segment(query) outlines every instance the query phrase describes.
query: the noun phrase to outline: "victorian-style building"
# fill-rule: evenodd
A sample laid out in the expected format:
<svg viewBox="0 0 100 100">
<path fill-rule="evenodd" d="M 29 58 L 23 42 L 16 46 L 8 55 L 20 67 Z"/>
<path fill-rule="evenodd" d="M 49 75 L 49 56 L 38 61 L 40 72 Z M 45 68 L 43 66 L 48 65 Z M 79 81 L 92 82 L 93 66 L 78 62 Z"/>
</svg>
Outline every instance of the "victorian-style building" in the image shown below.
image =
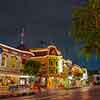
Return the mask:
<svg viewBox="0 0 100 100">
<path fill-rule="evenodd" d="M 17 84 L 17 85 L 21 85 L 28 84 L 28 78 L 29 76 L 24 75 L 22 71 L 23 67 L 23 65 L 27 60 L 31 59 L 37 61 L 39 61 L 42 65 L 42 67 L 39 73 L 42 77 L 46 79 L 47 77 L 48 79 L 48 81 L 52 81 L 51 83 L 49 82 L 48 83 L 48 87 L 54 87 L 54 85 L 52 83 L 57 84 L 54 82 L 56 77 L 58 79 L 61 74 L 63 71 L 63 58 L 60 51 L 58 50 L 56 46 L 52 45 L 50 45 L 46 48 L 32 48 L 28 50 L 30 51 L 26 51 L 18 49 L 5 45 L 1 43 L 0 44 L 0 85 L 5 85 L 3 84 L 7 85 L 11 83 L 11 82 Z M 52 86 L 50 85 L 52 84 Z"/>
<path fill-rule="evenodd" d="M 21 50 L 5 45 L 0 43 L 0 85 L 9 85 L 11 82 L 15 84 L 25 84 L 27 81 L 23 79 L 27 77 L 28 76 L 24 76 L 22 72 L 22 66 L 25 61 L 31 57 L 35 55 L 34 54 L 30 52 Z"/>
<path fill-rule="evenodd" d="M 27 51 L 25 48 L 25 50 L 21 48 L 23 50 L 20 50 L 20 48 L 17 49 L 6 45 L 1 43 L 0 44 L 0 86 L 8 86 L 12 83 L 16 85 L 28 85 L 29 83 L 29 78 L 30 76 L 25 75 L 22 70 L 23 68 L 23 63 L 24 65 L 26 61 L 32 59 L 30 60 L 39 61 L 42 65 L 42 66 L 38 74 L 39 75 L 41 76 L 42 80 L 42 84 L 45 84 L 46 82 L 46 86 L 49 88 L 59 88 L 60 86 L 62 87 L 65 83 L 65 85 L 67 84 L 67 80 L 65 80 L 69 78 L 69 75 L 73 74 L 72 73 L 71 71 L 72 67 L 72 61 L 67 59 L 68 60 L 64 60 L 63 56 L 62 55 L 60 50 L 54 45 L 50 45 L 45 48 L 32 48 Z M 87 80 L 86 79 L 83 78 L 85 77 L 86 77 L 87 73 L 85 75 L 84 73 L 82 81 L 83 80 Z"/>
</svg>

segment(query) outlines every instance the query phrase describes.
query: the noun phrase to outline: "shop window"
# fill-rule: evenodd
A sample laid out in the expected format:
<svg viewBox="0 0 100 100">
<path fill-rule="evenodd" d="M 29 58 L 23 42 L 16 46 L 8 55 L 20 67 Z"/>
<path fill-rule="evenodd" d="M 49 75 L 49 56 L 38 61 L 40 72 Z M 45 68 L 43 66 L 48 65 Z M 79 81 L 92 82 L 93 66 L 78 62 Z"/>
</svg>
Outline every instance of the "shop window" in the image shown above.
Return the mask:
<svg viewBox="0 0 100 100">
<path fill-rule="evenodd" d="M 15 81 L 13 80 L 11 80 L 11 84 L 15 84 Z"/>
<path fill-rule="evenodd" d="M 26 83 L 26 79 L 22 78 L 20 80 L 20 85 L 25 85 Z"/>
<path fill-rule="evenodd" d="M 99 81 L 100 79 L 99 75 L 97 78 L 96 76 L 97 81 Z"/>
</svg>

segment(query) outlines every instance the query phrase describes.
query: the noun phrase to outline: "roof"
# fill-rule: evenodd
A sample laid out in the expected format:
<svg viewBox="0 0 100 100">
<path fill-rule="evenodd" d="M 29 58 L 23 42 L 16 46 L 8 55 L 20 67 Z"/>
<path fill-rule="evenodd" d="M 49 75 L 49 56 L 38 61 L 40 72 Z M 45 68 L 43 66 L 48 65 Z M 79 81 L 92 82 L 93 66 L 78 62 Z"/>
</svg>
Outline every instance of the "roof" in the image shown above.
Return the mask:
<svg viewBox="0 0 100 100">
<path fill-rule="evenodd" d="M 56 48 L 56 46 L 51 45 L 46 48 L 33 48 L 29 49 L 29 51 L 24 50 L 24 49 L 23 47 L 21 51 L 21 47 L 20 49 L 13 48 L 15 47 L 8 46 L 4 44 L 0 43 L 0 47 L 4 47 L 3 48 L 11 50 L 17 52 L 27 54 L 29 54 L 34 57 L 37 57 L 42 56 L 40 57 L 45 56 L 49 54 L 50 54 L 50 53 L 52 50 L 51 51 L 52 47 L 54 50 L 53 50 L 52 55 L 56 55 L 54 54 L 58 55 L 61 55 L 61 52 L 57 50 L 59 49 Z M 56 53 L 55 54 L 55 52 L 56 52 Z"/>
<path fill-rule="evenodd" d="M 6 48 L 10 50 L 12 50 L 16 52 L 29 54 L 33 56 L 34 56 L 34 54 L 28 51 L 20 50 L 10 46 L 8 46 L 4 44 L 0 43 L 0 47 Z"/>
<path fill-rule="evenodd" d="M 48 51 L 48 48 L 32 48 L 28 50 L 31 52 L 35 52 L 44 51 Z"/>
<path fill-rule="evenodd" d="M 34 56 L 40 56 L 53 55 L 61 55 L 61 52 L 55 47 L 57 46 L 51 45 L 50 45 L 46 48 L 32 48 L 28 50 L 36 55 Z"/>
</svg>

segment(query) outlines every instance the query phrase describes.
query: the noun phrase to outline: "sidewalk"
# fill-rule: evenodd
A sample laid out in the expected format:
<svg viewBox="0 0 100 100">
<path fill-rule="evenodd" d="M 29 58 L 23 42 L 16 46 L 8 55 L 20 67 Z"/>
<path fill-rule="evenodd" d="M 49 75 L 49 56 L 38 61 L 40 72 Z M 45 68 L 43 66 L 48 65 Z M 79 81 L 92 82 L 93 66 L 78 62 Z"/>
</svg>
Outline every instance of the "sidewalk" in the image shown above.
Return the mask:
<svg viewBox="0 0 100 100">
<path fill-rule="evenodd" d="M 23 88 L 25 89 L 20 89 L 14 92 L 15 93 L 11 93 L 8 91 L 0 91 L 0 98 L 14 97 L 25 96 L 29 96 L 34 95 L 35 97 L 36 94 L 32 92 L 29 88 Z M 65 93 L 67 91 L 74 89 L 80 89 L 78 88 L 70 88 L 68 89 L 49 89 L 41 90 L 41 94 L 38 96 L 48 96 L 53 94 L 54 95 L 60 93 L 58 94 Z M 86 88 L 84 87 L 79 87 L 82 88 Z M 2 92 L 2 93 L 1 94 L 1 92 Z"/>
<path fill-rule="evenodd" d="M 30 95 L 34 94 L 31 89 L 30 91 L 30 88 L 20 88 L 15 91 L 11 91 L 13 92 L 9 91 L 7 88 L 2 90 L 0 88 L 0 98 L 5 98 L 10 97 L 19 96 Z"/>
</svg>

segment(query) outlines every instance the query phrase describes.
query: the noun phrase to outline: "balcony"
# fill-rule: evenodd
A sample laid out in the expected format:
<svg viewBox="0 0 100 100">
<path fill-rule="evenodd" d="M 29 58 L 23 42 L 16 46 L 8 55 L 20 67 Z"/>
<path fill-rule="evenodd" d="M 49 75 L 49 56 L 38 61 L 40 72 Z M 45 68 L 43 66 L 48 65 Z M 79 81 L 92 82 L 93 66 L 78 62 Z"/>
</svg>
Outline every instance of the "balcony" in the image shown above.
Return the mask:
<svg viewBox="0 0 100 100">
<path fill-rule="evenodd" d="M 22 74 L 21 69 L 22 71 L 22 68 L 16 67 L 7 67 L 1 66 L 0 69 L 0 73 L 3 74 Z"/>
</svg>

